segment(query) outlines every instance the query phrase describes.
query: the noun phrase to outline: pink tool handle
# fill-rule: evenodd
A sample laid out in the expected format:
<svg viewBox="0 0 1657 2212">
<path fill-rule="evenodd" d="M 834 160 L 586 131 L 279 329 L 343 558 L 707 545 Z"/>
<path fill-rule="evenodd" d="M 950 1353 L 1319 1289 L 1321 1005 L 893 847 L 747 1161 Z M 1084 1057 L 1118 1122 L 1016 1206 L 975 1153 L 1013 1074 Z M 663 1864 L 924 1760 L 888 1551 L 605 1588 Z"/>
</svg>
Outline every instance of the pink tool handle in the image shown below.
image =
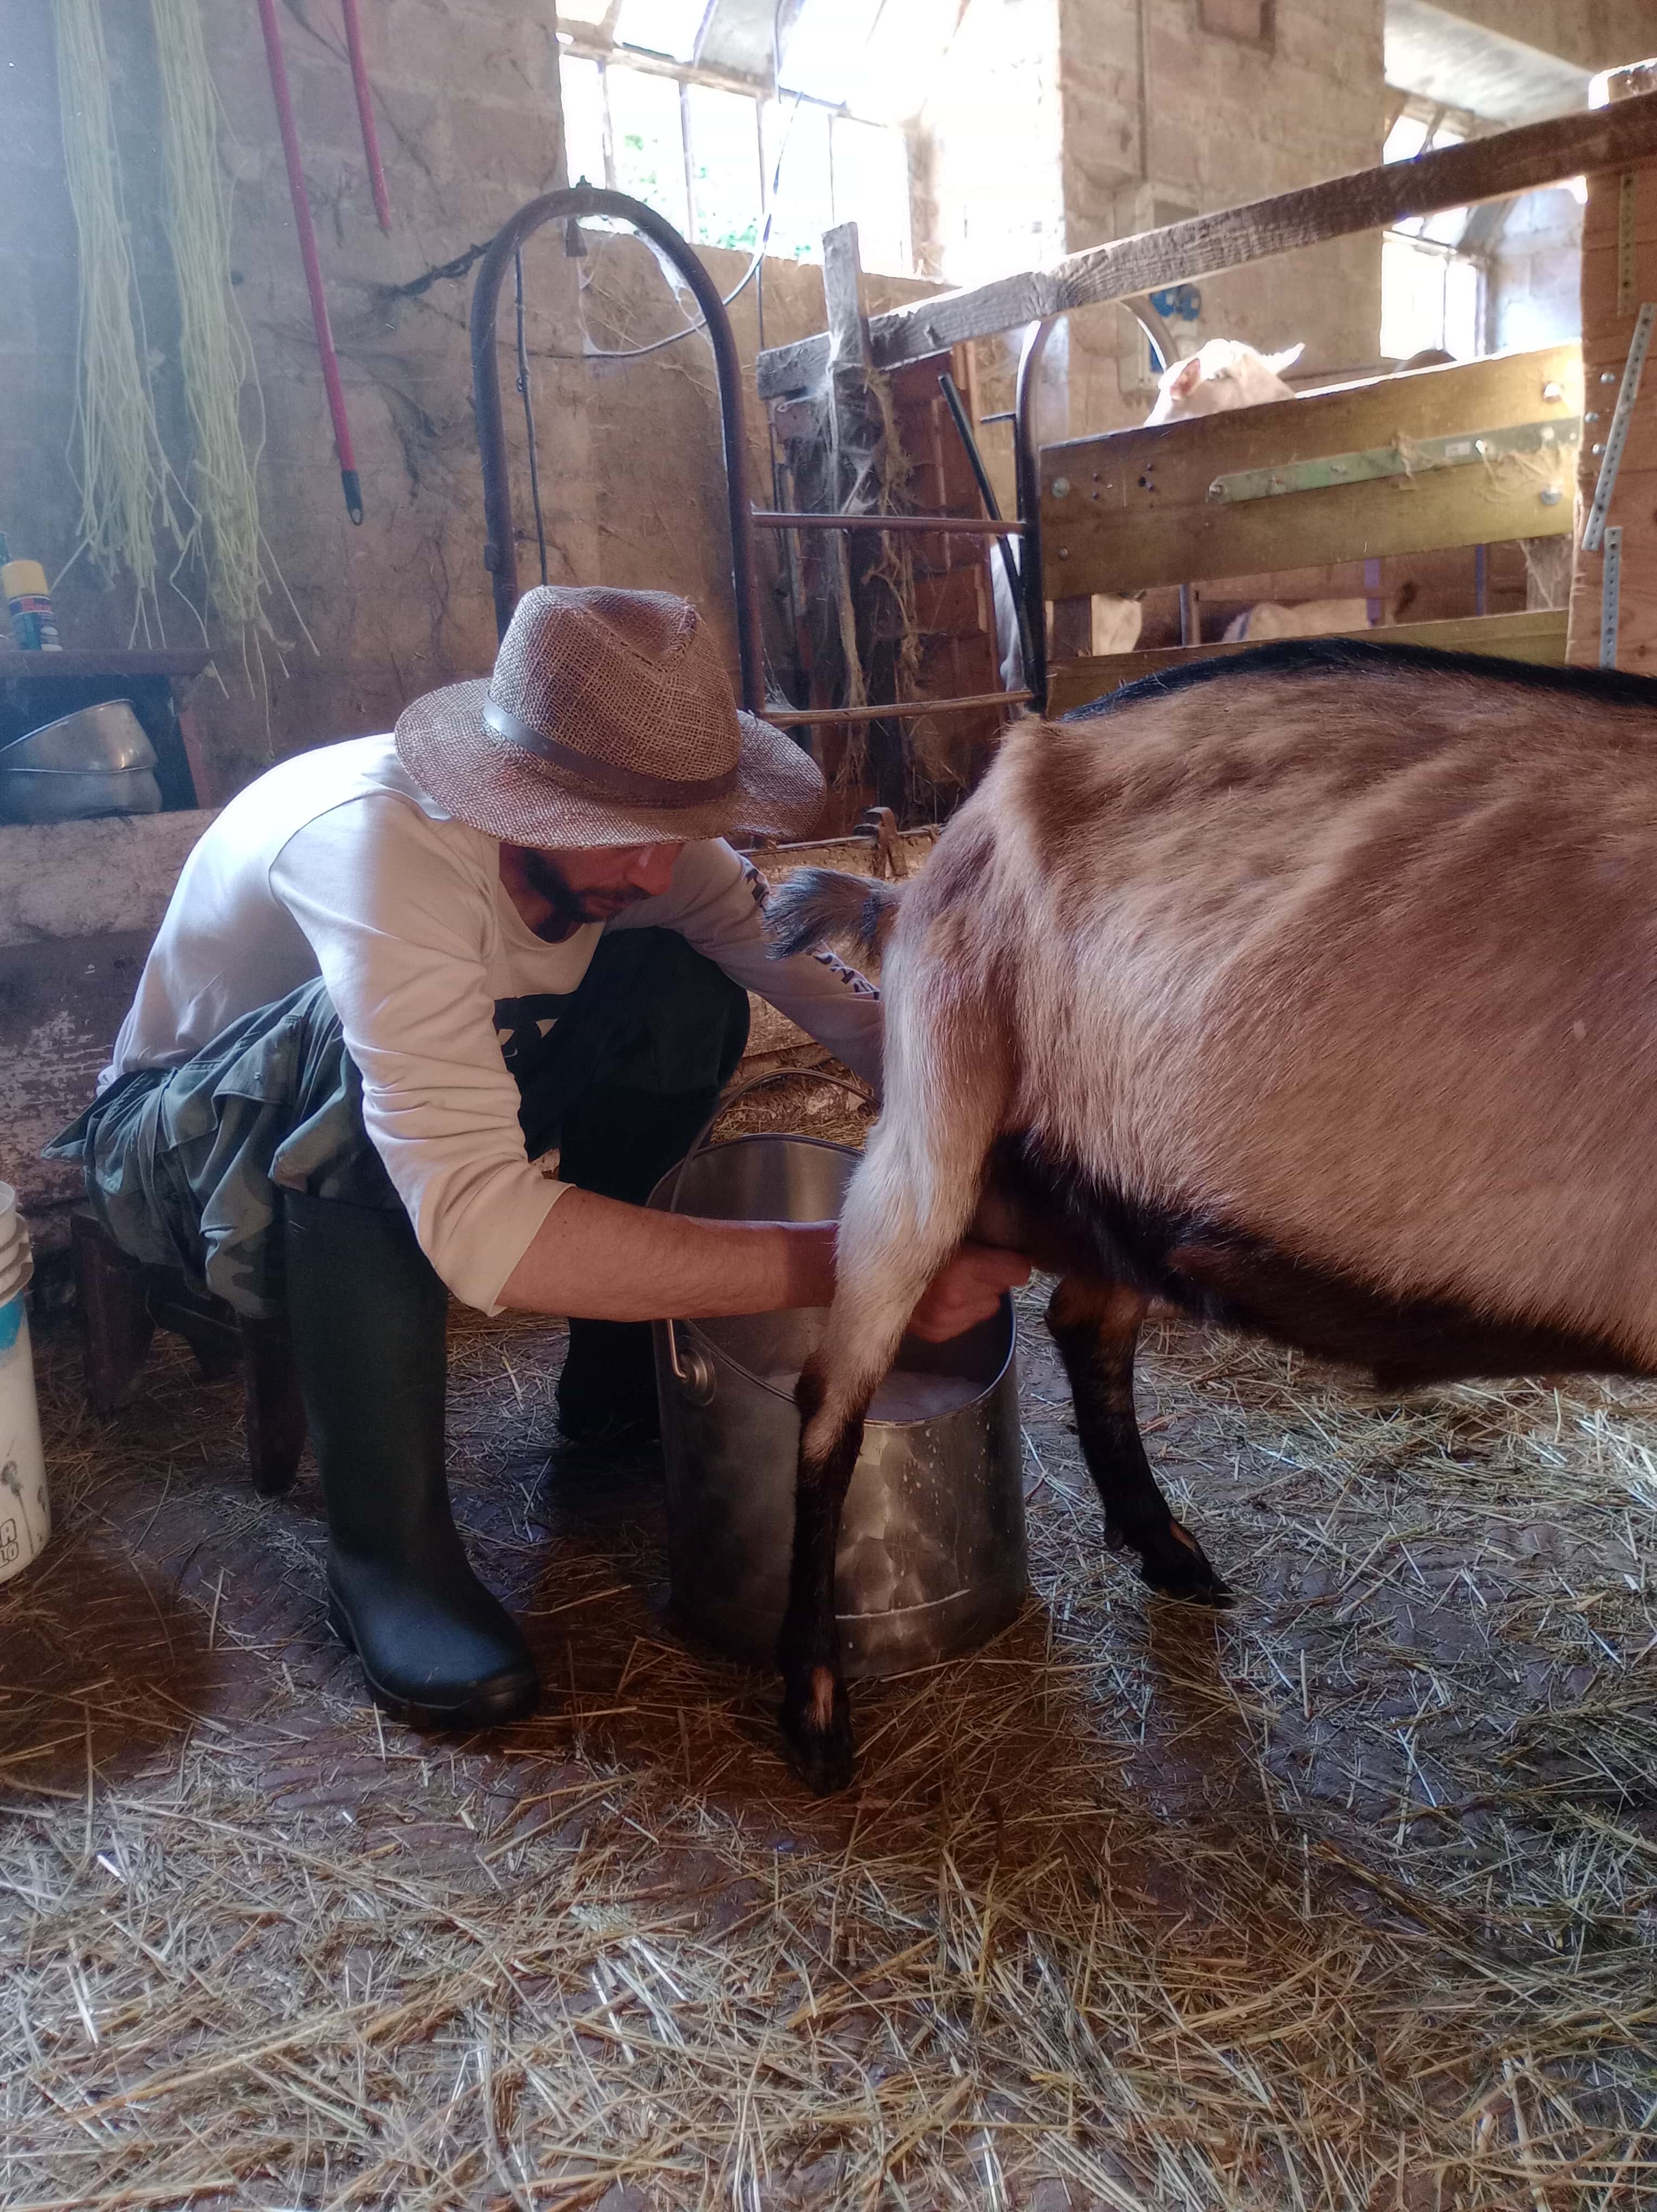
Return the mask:
<svg viewBox="0 0 1657 2212">
<path fill-rule="evenodd" d="M 353 523 L 361 524 L 363 514 L 361 490 L 323 287 L 314 226 L 304 185 L 290 94 L 276 11 L 276 0 L 259 0 L 260 20 L 289 185 L 299 244 L 313 314 L 319 354 L 329 406 L 347 510 Z"/>
<path fill-rule="evenodd" d="M 344 29 L 366 159 L 377 218 L 382 232 L 391 232 L 391 215 L 362 47 L 358 0 L 342 0 Z"/>
</svg>

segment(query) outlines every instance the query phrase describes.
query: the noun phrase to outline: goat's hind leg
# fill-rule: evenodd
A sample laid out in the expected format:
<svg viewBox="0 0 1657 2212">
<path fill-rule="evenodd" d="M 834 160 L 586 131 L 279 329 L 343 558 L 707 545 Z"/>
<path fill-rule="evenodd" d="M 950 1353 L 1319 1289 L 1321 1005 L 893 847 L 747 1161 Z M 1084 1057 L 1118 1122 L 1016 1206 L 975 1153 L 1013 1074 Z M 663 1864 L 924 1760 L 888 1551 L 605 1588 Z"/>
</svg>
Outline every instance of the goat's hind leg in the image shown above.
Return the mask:
<svg viewBox="0 0 1657 2212">
<path fill-rule="evenodd" d="M 795 1528 L 787 1609 L 777 1650 L 784 1691 L 778 1717 L 788 1761 L 801 1781 L 817 1796 L 832 1794 L 850 1784 L 856 1765 L 850 1702 L 844 1681 L 835 1596 L 835 1573 L 842 1508 L 862 1444 L 868 1391 L 834 1419 L 824 1419 L 828 1392 L 821 1370 L 808 1363 L 795 1389 L 803 1429 L 795 1495 Z"/>
<path fill-rule="evenodd" d="M 1146 1460 L 1134 1407 L 1133 1370 L 1138 1333 L 1149 1301 L 1125 1285 L 1068 1275 L 1058 1285 L 1047 1307 L 1046 1323 L 1062 1357 L 1071 1389 L 1081 1448 L 1105 1510 L 1106 1540 L 1113 1549 L 1130 1548 L 1138 1554 L 1142 1577 L 1151 1589 L 1165 1595 L 1218 1606 L 1229 1603 L 1229 1592 L 1193 1536 L 1173 1516 Z"/>
<path fill-rule="evenodd" d="M 837 1293 L 822 1345 L 806 1365 L 795 1392 L 802 1419 L 789 1599 L 777 1650 L 784 1691 L 779 1719 L 790 1764 L 818 1795 L 841 1789 L 851 1780 L 855 1753 L 835 1607 L 835 1563 L 842 1508 L 860 1449 L 867 1407 L 896 1354 L 908 1319 L 929 1281 L 956 1247 L 970 1220 L 982 1172 L 984 1139 L 959 1106 L 947 1146 L 922 1117 L 904 1115 L 889 1092 L 886 1109 L 849 1191 L 837 1242 Z"/>
<path fill-rule="evenodd" d="M 849 1194 L 839 1235 L 837 1293 L 823 1344 L 804 1367 L 795 1393 L 802 1421 L 788 1604 L 777 1648 L 784 1692 L 779 1717 L 789 1762 L 815 1794 L 829 1795 L 850 1783 L 855 1760 L 850 1704 L 844 1683 L 835 1598 L 836 1556 L 844 1503 L 862 1444 L 867 1407 L 898 1349 L 907 1317 L 959 1231 L 953 1217 L 921 1227 L 901 1205 L 889 1206 L 880 1170 L 895 1146 L 878 1130 Z"/>
</svg>

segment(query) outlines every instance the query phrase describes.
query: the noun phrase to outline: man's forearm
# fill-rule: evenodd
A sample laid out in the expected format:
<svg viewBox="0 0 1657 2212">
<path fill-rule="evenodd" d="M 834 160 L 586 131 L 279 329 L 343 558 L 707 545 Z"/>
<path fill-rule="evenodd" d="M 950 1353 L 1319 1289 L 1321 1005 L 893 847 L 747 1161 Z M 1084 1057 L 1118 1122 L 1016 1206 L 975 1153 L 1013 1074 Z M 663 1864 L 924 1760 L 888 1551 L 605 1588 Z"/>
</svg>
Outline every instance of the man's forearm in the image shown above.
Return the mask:
<svg viewBox="0 0 1657 2212">
<path fill-rule="evenodd" d="M 829 1304 L 834 1291 L 834 1224 L 730 1223 L 649 1211 L 573 1188 L 554 1206 L 499 1294 L 502 1305 L 513 1310 L 618 1321 L 705 1317 Z"/>
</svg>

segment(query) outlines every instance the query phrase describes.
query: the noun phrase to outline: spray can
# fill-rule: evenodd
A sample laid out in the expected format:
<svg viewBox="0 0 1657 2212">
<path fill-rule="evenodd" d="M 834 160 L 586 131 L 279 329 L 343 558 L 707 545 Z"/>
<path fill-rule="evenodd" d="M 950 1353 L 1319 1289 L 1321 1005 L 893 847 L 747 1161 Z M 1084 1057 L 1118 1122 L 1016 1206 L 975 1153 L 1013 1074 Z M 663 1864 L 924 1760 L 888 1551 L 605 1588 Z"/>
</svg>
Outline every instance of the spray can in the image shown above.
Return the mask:
<svg viewBox="0 0 1657 2212">
<path fill-rule="evenodd" d="M 27 650 L 62 650 L 48 591 L 46 573 L 39 562 L 25 560 L 7 560 L 0 569 L 0 587 L 5 593 L 16 645 Z"/>
<path fill-rule="evenodd" d="M 50 1509 L 32 1362 L 32 1352 L 24 1294 L 33 1273 L 29 1241 L 10 1186 L 0 1182 L 0 1583 L 23 1571 L 43 1548 L 51 1532 Z"/>
</svg>

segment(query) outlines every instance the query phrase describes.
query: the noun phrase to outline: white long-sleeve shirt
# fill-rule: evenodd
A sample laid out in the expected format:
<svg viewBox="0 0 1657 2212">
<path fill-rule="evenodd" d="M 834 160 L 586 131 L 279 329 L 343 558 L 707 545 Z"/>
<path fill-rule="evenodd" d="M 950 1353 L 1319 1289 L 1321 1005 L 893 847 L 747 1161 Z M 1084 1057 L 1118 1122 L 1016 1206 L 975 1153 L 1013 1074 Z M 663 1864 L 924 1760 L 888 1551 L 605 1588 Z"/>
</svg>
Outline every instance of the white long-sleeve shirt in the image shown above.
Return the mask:
<svg viewBox="0 0 1657 2212">
<path fill-rule="evenodd" d="M 667 892 L 553 945 L 533 934 L 499 880 L 498 841 L 448 816 L 404 769 L 389 737 L 370 737 L 307 752 L 277 765 L 230 801 L 193 849 L 181 874 L 99 1088 L 132 1069 L 181 1065 L 235 1019 L 321 976 L 362 1079 L 364 1124 L 434 1267 L 457 1297 L 487 1312 L 566 1186 L 527 1158 L 519 1118 L 520 1095 L 503 1051 L 528 1023 L 545 1032 L 584 975 L 602 928 L 671 927 L 745 988 L 757 990 L 868 1080 L 880 1078 L 879 994 L 832 957 L 769 960 L 761 932 L 764 878 L 722 841 L 686 845 Z"/>
</svg>

